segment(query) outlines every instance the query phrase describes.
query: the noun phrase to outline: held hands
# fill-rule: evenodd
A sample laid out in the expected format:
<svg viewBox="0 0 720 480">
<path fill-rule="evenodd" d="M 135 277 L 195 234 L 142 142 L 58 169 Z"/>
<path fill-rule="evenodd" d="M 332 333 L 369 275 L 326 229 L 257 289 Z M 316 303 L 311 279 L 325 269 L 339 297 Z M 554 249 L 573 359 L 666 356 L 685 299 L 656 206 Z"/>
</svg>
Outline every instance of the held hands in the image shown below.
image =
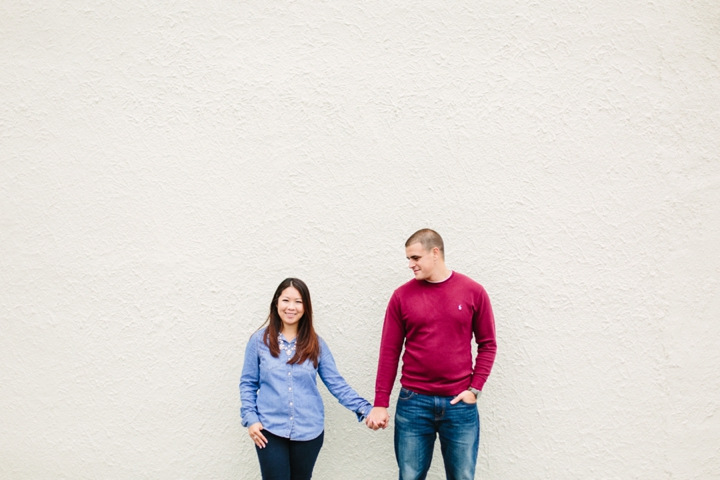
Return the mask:
<svg viewBox="0 0 720 480">
<path fill-rule="evenodd" d="M 383 407 L 373 407 L 372 409 L 366 418 L 365 422 L 368 427 L 373 430 L 376 430 L 380 428 L 385 429 L 389 422 L 389 417 L 388 413 L 387 408 Z"/>
<path fill-rule="evenodd" d="M 260 422 L 256 422 L 248 427 L 248 432 L 250 437 L 258 448 L 264 448 L 267 443 L 267 438 L 260 432 L 264 429 Z"/>
<path fill-rule="evenodd" d="M 467 389 L 459 394 L 451 400 L 450 405 L 454 405 L 461 401 L 467 404 L 475 404 L 477 401 L 476 395 Z"/>
</svg>

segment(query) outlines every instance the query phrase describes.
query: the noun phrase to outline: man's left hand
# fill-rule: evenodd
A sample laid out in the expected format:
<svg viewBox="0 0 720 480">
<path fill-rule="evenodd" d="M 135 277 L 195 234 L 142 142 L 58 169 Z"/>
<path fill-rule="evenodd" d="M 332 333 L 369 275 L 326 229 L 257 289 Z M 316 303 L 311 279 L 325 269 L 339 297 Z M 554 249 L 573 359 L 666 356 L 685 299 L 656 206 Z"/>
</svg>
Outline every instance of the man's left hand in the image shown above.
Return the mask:
<svg viewBox="0 0 720 480">
<path fill-rule="evenodd" d="M 468 404 L 475 404 L 477 401 L 476 395 L 467 389 L 456 396 L 449 404 L 454 405 L 461 401 Z"/>
</svg>

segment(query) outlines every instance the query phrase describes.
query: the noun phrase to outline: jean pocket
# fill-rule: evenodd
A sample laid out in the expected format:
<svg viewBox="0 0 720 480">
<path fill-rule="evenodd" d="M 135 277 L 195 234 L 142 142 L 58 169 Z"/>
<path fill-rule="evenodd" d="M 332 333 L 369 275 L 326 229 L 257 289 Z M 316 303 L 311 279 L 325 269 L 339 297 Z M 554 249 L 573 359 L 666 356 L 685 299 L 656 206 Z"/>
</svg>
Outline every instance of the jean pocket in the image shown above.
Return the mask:
<svg viewBox="0 0 720 480">
<path fill-rule="evenodd" d="M 399 395 L 399 400 L 409 400 L 414 397 L 416 393 L 404 388 L 401 388 Z"/>
</svg>

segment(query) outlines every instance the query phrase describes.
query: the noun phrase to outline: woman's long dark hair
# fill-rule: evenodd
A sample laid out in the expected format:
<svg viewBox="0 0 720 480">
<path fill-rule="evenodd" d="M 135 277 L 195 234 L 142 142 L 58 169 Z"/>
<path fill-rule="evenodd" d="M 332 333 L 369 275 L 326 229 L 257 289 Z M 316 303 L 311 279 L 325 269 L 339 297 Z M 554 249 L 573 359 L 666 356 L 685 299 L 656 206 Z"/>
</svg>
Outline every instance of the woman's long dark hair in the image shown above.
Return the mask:
<svg viewBox="0 0 720 480">
<path fill-rule="evenodd" d="M 295 355 L 286 363 L 291 364 L 299 364 L 309 359 L 317 369 L 320 350 L 319 340 L 313 326 L 312 304 L 308 287 L 302 280 L 295 278 L 285 278 L 277 288 L 270 305 L 270 310 L 267 320 L 268 326 L 263 336 L 263 341 L 268 347 L 273 357 L 279 357 L 280 351 L 278 340 L 278 336 L 282 328 L 282 322 L 277 309 L 278 300 L 283 291 L 290 286 L 297 289 L 302 299 L 304 312 L 299 321 L 298 328 Z"/>
</svg>

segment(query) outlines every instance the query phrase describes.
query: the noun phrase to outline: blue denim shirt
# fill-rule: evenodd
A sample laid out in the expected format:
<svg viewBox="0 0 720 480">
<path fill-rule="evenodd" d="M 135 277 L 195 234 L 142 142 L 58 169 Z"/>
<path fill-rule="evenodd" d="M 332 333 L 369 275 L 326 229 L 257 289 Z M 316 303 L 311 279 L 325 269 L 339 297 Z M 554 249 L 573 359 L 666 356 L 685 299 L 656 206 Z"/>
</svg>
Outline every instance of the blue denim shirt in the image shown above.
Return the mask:
<svg viewBox="0 0 720 480">
<path fill-rule="evenodd" d="M 242 426 L 247 427 L 259 421 L 265 429 L 277 436 L 301 441 L 312 440 L 321 434 L 324 428 L 324 407 L 316 381 L 317 373 L 328 389 L 343 406 L 356 413 L 359 422 L 370 413 L 372 405 L 353 390 L 339 373 L 332 355 L 326 343 L 319 337 L 320 353 L 317 370 L 309 359 L 301 364 L 287 364 L 289 358 L 282 349 L 278 358 L 273 357 L 263 341 L 264 328 L 251 336 L 245 352 L 245 358 L 240 383 Z M 293 347 L 297 339 L 288 342 L 281 335 L 281 341 L 286 346 Z"/>
</svg>

